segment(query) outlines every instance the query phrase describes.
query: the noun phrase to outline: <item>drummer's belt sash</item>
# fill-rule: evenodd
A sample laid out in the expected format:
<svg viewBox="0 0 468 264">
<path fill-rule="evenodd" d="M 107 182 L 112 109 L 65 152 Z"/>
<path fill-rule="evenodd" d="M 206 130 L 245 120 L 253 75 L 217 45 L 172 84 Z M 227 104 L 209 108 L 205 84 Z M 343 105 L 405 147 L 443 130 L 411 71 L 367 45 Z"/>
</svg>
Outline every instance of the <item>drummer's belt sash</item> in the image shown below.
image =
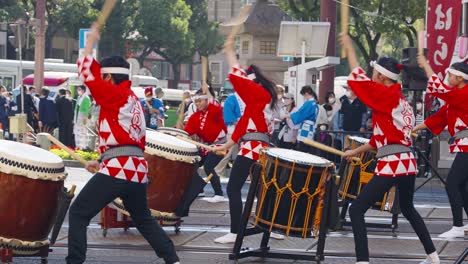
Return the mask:
<svg viewBox="0 0 468 264">
<path fill-rule="evenodd" d="M 269 145 L 270 143 L 270 139 L 268 135 L 264 133 L 258 132 L 249 132 L 251 133 L 247 133 L 243 136 L 241 138 L 239 141 L 239 144 L 246 141 L 259 141 Z"/>
<path fill-rule="evenodd" d="M 378 159 L 384 157 L 397 154 L 402 153 L 412 152 L 412 149 L 409 147 L 403 145 L 397 144 L 391 144 L 380 147 L 377 151 L 376 158 Z"/>
<path fill-rule="evenodd" d="M 108 149 L 103 153 L 101 155 L 99 161 L 103 161 L 108 160 L 119 157 L 130 156 L 144 157 L 143 150 L 139 147 L 132 145 L 128 145 L 124 146 L 119 146 Z"/>
<path fill-rule="evenodd" d="M 459 131 L 455 133 L 453 137 L 450 137 L 449 141 L 447 142 L 451 145 L 454 144 L 455 141 L 463 138 L 468 138 L 468 129 L 464 129 L 464 130 Z"/>
</svg>

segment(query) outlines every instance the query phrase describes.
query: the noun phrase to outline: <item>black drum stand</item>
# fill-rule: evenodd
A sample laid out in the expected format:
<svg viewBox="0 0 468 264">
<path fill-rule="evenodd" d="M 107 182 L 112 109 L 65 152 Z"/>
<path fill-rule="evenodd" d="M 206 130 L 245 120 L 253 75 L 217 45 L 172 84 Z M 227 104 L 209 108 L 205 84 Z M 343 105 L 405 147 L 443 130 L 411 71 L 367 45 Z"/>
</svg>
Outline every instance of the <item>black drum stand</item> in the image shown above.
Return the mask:
<svg viewBox="0 0 468 264">
<path fill-rule="evenodd" d="M 396 236 L 398 227 L 398 218 L 399 212 L 389 212 L 392 213 L 392 219 L 391 223 L 385 224 L 387 223 L 374 223 L 366 221 L 365 226 L 371 228 L 391 229 L 393 236 Z M 342 229 L 345 226 L 351 226 L 351 222 L 346 220 L 346 217 L 350 203 L 350 201 L 346 199 L 345 200 L 341 202 L 342 206 L 340 214 L 340 220 L 338 229 Z M 368 209 L 372 211 L 372 208 Z M 394 210 L 393 208 L 392 211 Z"/>
<path fill-rule="evenodd" d="M 332 179 L 327 182 L 325 194 L 325 200 L 320 223 L 316 255 L 307 253 L 288 253 L 271 250 L 268 244 L 270 237 L 270 232 L 257 227 L 248 227 L 249 221 L 253 207 L 254 199 L 258 189 L 262 170 L 262 166 L 258 163 L 253 165 L 252 174 L 252 179 L 241 219 L 239 231 L 237 235 L 233 250 L 229 257 L 230 260 L 236 260 L 249 257 L 274 258 L 283 259 L 306 260 L 315 261 L 319 263 L 324 260 L 324 252 L 326 236 L 328 229 L 328 225 L 330 210 L 330 206 L 332 198 L 330 194 L 333 187 L 333 183 Z M 259 248 L 255 249 L 245 248 L 242 247 L 244 237 L 253 235 L 263 233 Z"/>
</svg>

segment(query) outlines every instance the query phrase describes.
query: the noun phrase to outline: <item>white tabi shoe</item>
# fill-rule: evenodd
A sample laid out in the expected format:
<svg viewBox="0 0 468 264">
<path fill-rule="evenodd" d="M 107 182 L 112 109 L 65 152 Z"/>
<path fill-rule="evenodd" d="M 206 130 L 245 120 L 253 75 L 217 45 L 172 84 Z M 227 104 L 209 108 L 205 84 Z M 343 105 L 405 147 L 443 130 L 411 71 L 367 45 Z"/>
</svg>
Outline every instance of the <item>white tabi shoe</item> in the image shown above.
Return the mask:
<svg viewBox="0 0 468 264">
<path fill-rule="evenodd" d="M 225 244 L 234 243 L 236 239 L 237 235 L 238 234 L 231 233 L 229 233 L 225 235 L 215 239 L 214 242 L 216 243 Z"/>
<path fill-rule="evenodd" d="M 369 264 L 369 262 L 365 261 L 360 261 L 362 262 L 358 262 L 355 264 Z"/>
<path fill-rule="evenodd" d="M 222 196 L 218 195 L 215 195 L 215 196 L 207 198 L 204 198 L 204 200 L 210 203 L 215 203 L 224 202 L 228 200 Z"/>
<path fill-rule="evenodd" d="M 423 261 L 418 264 L 440 264 L 440 260 L 437 252 L 434 252 L 427 256 L 427 258 Z"/>
<path fill-rule="evenodd" d="M 437 237 L 450 239 L 455 238 L 463 238 L 464 236 L 464 227 L 459 227 L 453 226 L 450 230 L 439 235 L 439 236 Z"/>
<path fill-rule="evenodd" d="M 285 236 L 284 235 L 273 232 L 271 232 L 270 235 L 271 238 L 278 240 L 284 240 L 285 238 Z"/>
</svg>

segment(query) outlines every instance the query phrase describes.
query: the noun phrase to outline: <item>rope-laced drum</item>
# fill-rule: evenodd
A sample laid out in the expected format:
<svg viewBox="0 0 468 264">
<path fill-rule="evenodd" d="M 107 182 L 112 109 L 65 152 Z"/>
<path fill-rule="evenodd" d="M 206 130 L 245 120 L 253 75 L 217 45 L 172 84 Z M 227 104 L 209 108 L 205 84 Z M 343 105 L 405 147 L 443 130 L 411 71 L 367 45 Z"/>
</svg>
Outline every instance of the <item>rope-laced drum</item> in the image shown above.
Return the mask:
<svg viewBox="0 0 468 264">
<path fill-rule="evenodd" d="M 149 180 L 148 191 L 148 205 L 151 210 L 153 216 L 160 220 L 162 225 L 175 225 L 181 219 L 174 212 L 181 201 L 185 192 L 188 188 L 197 167 L 197 163 L 200 161 L 199 152 L 196 146 L 192 144 L 179 139 L 173 136 L 156 131 L 152 131 L 146 130 L 146 137 L 145 158 L 148 163 L 148 176 Z M 124 209 L 121 200 L 115 200 L 114 205 L 121 210 Z"/>
<path fill-rule="evenodd" d="M 171 127 L 158 127 L 157 131 L 163 133 L 168 134 L 174 136 L 178 136 L 189 137 L 189 135 L 186 131 L 179 129 Z"/>
<path fill-rule="evenodd" d="M 370 180 L 373 177 L 375 168 L 377 163 L 376 154 L 376 150 L 361 153 L 359 157 L 361 161 L 358 163 L 353 161 L 349 162 L 343 159 L 339 172 L 340 178 L 338 194 L 340 199 L 343 201 L 347 200 L 350 201 L 355 199 L 362 189 Z M 395 200 L 395 187 L 392 187 L 374 206 L 375 209 L 391 211 Z M 345 143 L 345 149 L 354 149 L 369 142 L 369 139 L 355 136 L 347 136 Z"/>
<path fill-rule="evenodd" d="M 48 236 L 54 224 L 58 208 L 59 198 L 63 188 L 66 175 L 62 159 L 53 153 L 30 145 L 0 139 L 0 248 L 12 248 L 16 254 L 35 254 L 37 249 L 49 245 Z"/>
<path fill-rule="evenodd" d="M 261 228 L 266 230 L 279 232 L 289 236 L 304 237 L 316 236 L 319 229 L 321 214 L 324 208 L 325 193 L 327 183 L 330 179 L 334 169 L 334 165 L 329 161 L 320 157 L 305 153 L 292 150 L 277 148 L 272 148 L 263 151 L 260 159 L 263 169 L 260 179 L 260 187 L 258 193 L 258 201 L 256 210 L 255 223 Z"/>
</svg>

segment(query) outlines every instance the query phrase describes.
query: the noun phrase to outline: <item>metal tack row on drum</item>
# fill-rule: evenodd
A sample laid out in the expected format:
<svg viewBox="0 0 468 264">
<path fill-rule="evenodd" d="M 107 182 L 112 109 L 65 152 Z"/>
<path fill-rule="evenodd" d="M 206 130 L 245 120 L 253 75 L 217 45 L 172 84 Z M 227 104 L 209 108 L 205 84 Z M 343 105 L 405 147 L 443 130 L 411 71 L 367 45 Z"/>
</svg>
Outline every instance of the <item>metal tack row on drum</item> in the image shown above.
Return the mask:
<svg viewBox="0 0 468 264">
<path fill-rule="evenodd" d="M 1 214 L 0 221 L 0 249 L 11 249 L 15 255 L 36 255 L 42 249 L 47 248 L 44 258 L 47 256 L 49 241 L 48 236 L 53 226 L 63 224 L 56 221 L 58 209 L 61 205 L 59 198 L 64 188 L 64 181 L 66 177 L 65 169 L 62 159 L 48 151 L 29 145 L 0 139 L 0 210 Z"/>
</svg>

